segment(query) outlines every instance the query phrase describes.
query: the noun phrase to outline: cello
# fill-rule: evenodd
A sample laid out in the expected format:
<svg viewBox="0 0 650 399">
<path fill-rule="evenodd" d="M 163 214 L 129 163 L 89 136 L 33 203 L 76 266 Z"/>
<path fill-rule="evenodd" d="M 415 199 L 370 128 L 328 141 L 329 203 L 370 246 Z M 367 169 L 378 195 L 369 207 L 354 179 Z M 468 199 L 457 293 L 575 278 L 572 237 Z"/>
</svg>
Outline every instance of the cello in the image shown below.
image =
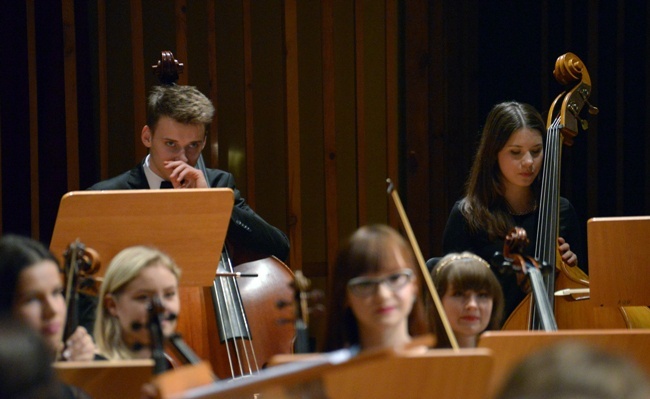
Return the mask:
<svg viewBox="0 0 650 399">
<path fill-rule="evenodd" d="M 263 367 L 274 354 L 291 352 L 294 335 L 293 325 L 277 323 L 275 312 L 277 303 L 292 295 L 290 284 L 294 277 L 290 268 L 275 257 L 267 257 L 246 253 L 236 253 L 238 261 L 231 255 L 232 249 L 225 243 L 212 285 L 197 293 L 193 287 L 183 287 L 180 293 L 184 308 L 190 308 L 179 315 L 178 329 L 201 358 L 209 360 L 216 375 L 222 379 L 226 379 L 253 374 Z M 152 68 L 161 85 L 175 85 L 184 64 L 177 61 L 170 51 L 162 51 L 160 59 Z M 205 164 L 201 155 L 196 166 L 208 177 Z"/>
<path fill-rule="evenodd" d="M 548 114 L 546 143 L 544 149 L 544 162 L 542 172 L 542 183 L 534 258 L 551 266 L 543 278 L 548 300 L 553 309 L 558 328 L 563 329 L 645 328 L 650 327 L 650 309 L 642 306 L 628 307 L 597 307 L 590 302 L 588 295 L 581 294 L 588 292 L 589 282 L 588 276 L 577 267 L 571 267 L 563 262 L 558 248 L 560 168 L 562 144 L 572 145 L 574 137 L 578 135 L 578 121 L 584 131 L 588 128 L 588 122 L 579 115 L 586 104 L 591 115 L 596 115 L 599 110 L 588 102 L 592 89 L 591 80 L 585 64 L 574 53 L 567 53 L 557 58 L 553 73 L 557 81 L 563 85 L 572 87 L 558 95 L 552 103 Z M 519 330 L 524 329 L 535 330 L 541 328 L 539 315 L 529 294 L 519 305 L 504 324 L 503 329 Z M 556 293 L 576 293 L 557 297 Z"/>
</svg>

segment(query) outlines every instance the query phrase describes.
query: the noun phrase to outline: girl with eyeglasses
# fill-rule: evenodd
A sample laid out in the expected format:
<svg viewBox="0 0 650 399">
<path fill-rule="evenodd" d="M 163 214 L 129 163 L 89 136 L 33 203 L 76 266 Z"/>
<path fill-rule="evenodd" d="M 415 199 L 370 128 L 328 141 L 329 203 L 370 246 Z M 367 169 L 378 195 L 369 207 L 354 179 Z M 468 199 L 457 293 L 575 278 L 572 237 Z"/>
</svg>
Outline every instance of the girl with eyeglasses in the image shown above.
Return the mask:
<svg viewBox="0 0 650 399">
<path fill-rule="evenodd" d="M 433 282 L 441 300 L 447 318 L 460 348 L 471 348 L 477 346 L 479 335 L 487 329 L 499 329 L 504 307 L 504 297 L 499 282 L 485 260 L 469 252 L 449 253 L 439 261 L 431 272 Z M 437 337 L 436 348 L 450 348 L 451 344 L 444 329 L 441 319 L 435 307 L 431 306 L 433 310 L 431 314 Z"/>
<path fill-rule="evenodd" d="M 401 347 L 409 343 L 412 337 L 428 332 L 423 303 L 419 290 L 420 273 L 410 247 L 399 233 L 385 225 L 373 225 L 359 228 L 349 239 L 339 253 L 333 277 L 334 285 L 328 307 L 329 315 L 327 323 L 325 350 L 330 351 L 345 348 L 350 348 L 362 350 Z"/>
</svg>

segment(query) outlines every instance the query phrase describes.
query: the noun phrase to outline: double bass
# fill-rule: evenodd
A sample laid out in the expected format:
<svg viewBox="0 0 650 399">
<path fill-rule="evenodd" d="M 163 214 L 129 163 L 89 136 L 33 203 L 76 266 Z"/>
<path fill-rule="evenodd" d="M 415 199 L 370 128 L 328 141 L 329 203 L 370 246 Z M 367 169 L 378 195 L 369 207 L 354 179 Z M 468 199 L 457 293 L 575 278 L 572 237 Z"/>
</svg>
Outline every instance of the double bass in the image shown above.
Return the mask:
<svg viewBox="0 0 650 399">
<path fill-rule="evenodd" d="M 210 361 L 216 375 L 222 380 L 254 374 L 262 368 L 274 354 L 291 353 L 295 332 L 293 325 L 278 323 L 277 303 L 293 296 L 290 285 L 293 280 L 293 274 L 290 268 L 275 257 L 265 257 L 247 253 L 233 253 L 227 242 L 219 260 L 212 286 L 201 289 L 197 293 L 197 287 L 182 287 L 180 294 L 184 310 L 179 316 L 177 329 L 181 332 L 188 345 L 194 349 L 199 357 Z M 170 51 L 162 51 L 160 59 L 152 68 L 161 85 L 175 85 L 183 66 Z M 207 177 L 205 162 L 200 156 L 196 167 L 202 169 Z"/>
<path fill-rule="evenodd" d="M 567 53 L 557 58 L 553 73 L 557 81 L 570 88 L 557 96 L 551 106 L 548 114 L 546 143 L 544 149 L 544 162 L 542 172 L 542 183 L 534 258 L 551 266 L 543 278 L 547 296 L 554 313 L 558 329 L 650 328 L 650 309 L 644 306 L 628 307 L 597 307 L 590 302 L 588 294 L 589 282 L 588 276 L 577 267 L 571 267 L 563 262 L 558 247 L 559 221 L 559 201 L 561 154 L 563 144 L 570 146 L 578 133 L 578 122 L 584 131 L 588 128 L 588 122 L 579 115 L 586 104 L 591 115 L 596 115 L 599 110 L 588 102 L 592 88 L 590 76 L 584 63 L 574 53 Z M 540 318 L 530 294 L 519 305 L 504 324 L 503 329 L 527 329 L 534 330 L 541 329 Z M 556 292 L 575 292 L 575 295 L 556 296 Z"/>
</svg>

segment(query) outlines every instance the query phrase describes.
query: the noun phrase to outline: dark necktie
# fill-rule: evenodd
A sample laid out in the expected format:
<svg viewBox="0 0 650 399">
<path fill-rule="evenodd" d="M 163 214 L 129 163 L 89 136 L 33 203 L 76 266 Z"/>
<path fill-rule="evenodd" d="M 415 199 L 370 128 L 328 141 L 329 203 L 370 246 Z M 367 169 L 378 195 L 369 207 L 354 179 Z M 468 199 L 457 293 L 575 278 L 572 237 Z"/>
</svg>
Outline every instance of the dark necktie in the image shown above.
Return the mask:
<svg viewBox="0 0 650 399">
<path fill-rule="evenodd" d="M 162 181 L 160 185 L 160 189 L 172 189 L 173 187 L 172 183 L 169 181 Z"/>
</svg>

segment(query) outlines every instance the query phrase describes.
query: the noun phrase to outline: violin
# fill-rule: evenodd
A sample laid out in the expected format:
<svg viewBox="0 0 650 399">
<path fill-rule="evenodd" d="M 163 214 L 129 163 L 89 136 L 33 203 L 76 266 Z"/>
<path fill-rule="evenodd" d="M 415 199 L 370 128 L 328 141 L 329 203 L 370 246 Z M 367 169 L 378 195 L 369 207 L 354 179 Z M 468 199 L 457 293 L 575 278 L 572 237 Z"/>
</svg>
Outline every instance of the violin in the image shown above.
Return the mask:
<svg viewBox="0 0 650 399">
<path fill-rule="evenodd" d="M 294 281 L 290 284 L 294 292 L 294 297 L 292 301 L 288 301 L 280 300 L 276 306 L 280 309 L 290 306 L 293 310 L 293 315 L 288 317 L 284 316 L 279 318 L 279 323 L 293 323 L 295 331 L 295 336 L 293 348 L 293 354 L 302 354 L 309 353 L 313 350 L 310 344 L 309 331 L 310 315 L 316 311 L 320 312 L 324 309 L 319 302 L 322 297 L 322 291 L 311 289 L 311 281 L 303 274 L 301 270 L 297 270 L 294 274 Z M 312 301 L 317 303 L 312 306 Z"/>
<path fill-rule="evenodd" d="M 98 272 L 100 268 L 99 256 L 95 250 L 88 248 L 77 239 L 77 240 L 69 245 L 63 254 L 64 262 L 62 266 L 62 271 L 65 277 L 65 294 L 67 314 L 63 337 L 64 343 L 74 333 L 79 325 L 79 293 L 91 296 L 97 297 L 98 293 L 97 281 L 91 276 Z"/>
<path fill-rule="evenodd" d="M 207 292 L 186 295 L 191 309 L 183 312 L 193 317 L 205 313 L 207 327 L 202 321 L 179 318 L 178 329 L 187 331 L 187 336 L 198 343 L 200 358 L 209 359 L 215 374 L 220 378 L 225 379 L 254 374 L 262 368 L 274 354 L 291 353 L 295 332 L 292 325 L 278 323 L 273 310 L 293 279 L 293 274 L 290 268 L 275 257 L 262 257 L 249 254 L 236 254 L 240 259 L 245 259 L 244 263 L 234 262 L 231 251 L 226 242 L 223 248 L 213 282 Z M 176 59 L 170 51 L 162 51 L 160 60 L 152 67 L 161 85 L 175 85 L 184 65 Z M 207 176 L 206 165 L 201 155 L 196 166 Z"/>
<path fill-rule="evenodd" d="M 162 322 L 166 319 L 174 319 L 176 315 L 167 315 L 160 297 L 156 295 L 152 297 L 148 307 L 148 316 L 146 327 L 150 333 L 150 345 L 154 367 L 153 371 L 154 377 L 152 381 L 158 397 L 165 398 L 181 393 L 189 389 L 209 384 L 215 381 L 215 377 L 212 373 L 210 365 L 199 358 L 185 343 L 179 333 L 169 337 L 165 336 L 162 329 Z M 172 359 L 169 355 L 168 347 L 180 357 Z"/>
<path fill-rule="evenodd" d="M 556 296 L 556 293 L 569 292 L 583 292 L 589 288 L 589 280 L 586 274 L 577 267 L 570 267 L 562 261 L 558 246 L 560 170 L 562 144 L 571 145 L 578 133 L 578 124 L 585 131 L 588 127 L 588 121 L 579 115 L 586 105 L 590 115 L 596 115 L 599 110 L 588 101 L 592 88 L 591 80 L 585 64 L 574 53 L 567 53 L 557 58 L 553 74 L 557 81 L 569 87 L 556 97 L 549 110 L 547 124 L 547 132 L 542 173 L 542 183 L 536 244 L 533 258 L 551 266 L 543 276 L 544 285 L 548 301 L 554 311 L 555 319 L 559 329 L 617 328 L 650 328 L 650 310 L 646 307 L 597 307 L 589 302 L 589 296 L 573 297 L 572 295 Z M 502 329 L 525 329 L 536 330 L 541 328 L 540 316 L 529 294 L 505 322 Z"/>
<path fill-rule="evenodd" d="M 547 331 L 557 331 L 557 325 L 552 307 L 547 297 L 542 274 L 542 269 L 547 269 L 548 265 L 544 263 L 540 263 L 537 259 L 524 255 L 524 249 L 530 243 L 525 230 L 520 227 L 514 227 L 505 238 L 503 253 L 496 253 L 493 265 L 502 272 L 513 271 L 521 273 L 529 277 L 537 312 L 540 316 L 542 330 Z"/>
</svg>

